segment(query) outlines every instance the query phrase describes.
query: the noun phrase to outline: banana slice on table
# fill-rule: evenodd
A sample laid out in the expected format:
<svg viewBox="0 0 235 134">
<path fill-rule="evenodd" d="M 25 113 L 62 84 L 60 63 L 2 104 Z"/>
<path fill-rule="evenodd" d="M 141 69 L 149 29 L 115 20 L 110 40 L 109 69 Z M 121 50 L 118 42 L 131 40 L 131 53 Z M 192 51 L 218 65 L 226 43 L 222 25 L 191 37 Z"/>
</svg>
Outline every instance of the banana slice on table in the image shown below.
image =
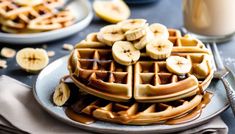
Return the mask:
<svg viewBox="0 0 235 134">
<path fill-rule="evenodd" d="M 127 30 L 129 31 L 125 32 L 125 36 L 128 41 L 133 41 L 138 39 L 144 36 L 144 34 L 145 36 L 147 31 L 148 25 L 146 24 L 145 26 L 136 28 L 135 29 Z"/>
<path fill-rule="evenodd" d="M 124 40 L 125 38 L 124 33 L 120 27 L 116 25 L 109 25 L 107 26 L 106 26 L 100 29 L 100 31 L 97 35 L 98 40 L 104 43 L 109 46 L 112 46 L 114 42 Z"/>
<path fill-rule="evenodd" d="M 146 51 L 147 55 L 148 55 L 152 58 L 158 60 L 165 59 L 171 55 L 171 52 L 173 48 L 173 43 L 171 41 L 164 39 L 154 39 L 152 43 L 149 43 L 146 47 Z"/>
<path fill-rule="evenodd" d="M 95 0 L 94 4 L 93 2 L 93 7 L 95 12 L 97 16 L 106 21 L 112 23 L 116 23 L 126 19 L 129 18 L 130 14 L 130 10 L 128 6 L 127 6 L 123 0 L 110 0 L 112 1 L 104 0 Z"/>
<path fill-rule="evenodd" d="M 53 94 L 53 101 L 56 106 L 62 106 L 69 100 L 70 94 L 70 90 L 67 84 L 63 82 L 61 82 L 55 89 L 54 93 Z"/>
<path fill-rule="evenodd" d="M 149 26 L 151 30 L 154 34 L 155 38 L 159 38 L 168 39 L 169 37 L 169 33 L 167 27 L 159 23 L 156 23 L 152 24 Z"/>
<path fill-rule="evenodd" d="M 171 56 L 167 58 L 166 62 L 166 66 L 168 70 L 169 71 L 178 75 L 184 75 L 189 72 L 190 72 L 191 68 L 192 68 L 192 64 L 191 64 L 190 60 L 183 57 L 177 56 Z"/>
<path fill-rule="evenodd" d="M 127 31 L 133 29 L 134 29 L 145 26 L 145 25 L 147 21 L 148 20 L 142 19 L 130 19 L 122 21 L 117 24 L 118 25 L 122 28 L 123 31 Z"/>
<path fill-rule="evenodd" d="M 146 45 L 152 43 L 153 39 L 154 39 L 154 37 L 153 33 L 149 30 L 149 27 L 146 33 L 146 35 L 145 35 L 138 40 L 137 41 L 133 41 L 134 46 L 135 48 L 140 50 L 144 48 Z"/>
<path fill-rule="evenodd" d="M 28 72 L 30 72 L 34 73 L 39 71 L 45 67 L 48 64 L 49 60 L 47 53 L 44 49 L 42 49 L 36 48 L 38 49 L 30 48 L 24 48 L 19 51 L 16 56 L 16 60 L 18 64 L 20 67 Z"/>
<path fill-rule="evenodd" d="M 130 65 L 136 63 L 140 57 L 140 51 L 134 47 L 132 43 L 127 41 L 119 41 L 115 42 L 112 48 L 112 53 L 114 60 L 120 64 L 125 65 Z"/>
</svg>

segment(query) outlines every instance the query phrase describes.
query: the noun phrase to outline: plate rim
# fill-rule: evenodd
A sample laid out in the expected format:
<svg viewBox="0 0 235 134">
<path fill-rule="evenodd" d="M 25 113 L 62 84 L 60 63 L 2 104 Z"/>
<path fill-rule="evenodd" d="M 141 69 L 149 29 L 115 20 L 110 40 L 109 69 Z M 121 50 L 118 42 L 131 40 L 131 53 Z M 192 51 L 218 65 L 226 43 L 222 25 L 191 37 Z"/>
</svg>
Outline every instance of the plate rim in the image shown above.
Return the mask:
<svg viewBox="0 0 235 134">
<path fill-rule="evenodd" d="M 230 107 L 228 101 L 225 106 L 212 114 L 203 118 L 182 124 L 176 125 L 178 126 L 174 128 L 164 129 L 154 129 L 154 124 L 153 127 L 143 130 L 137 130 L 115 129 L 111 128 L 111 129 L 106 128 L 102 128 L 102 129 L 97 127 L 91 126 L 77 122 L 73 121 L 74 120 L 64 118 L 62 117 L 58 114 L 52 111 L 45 106 L 39 98 L 37 94 L 36 83 L 37 85 L 38 78 L 43 71 L 45 69 L 50 65 L 53 64 L 55 64 L 61 60 L 65 59 L 69 57 L 69 55 L 65 55 L 52 62 L 38 74 L 38 75 L 34 82 L 33 87 L 33 93 L 34 97 L 39 105 L 52 116 L 61 121 L 71 126 L 78 127 L 76 128 L 80 128 L 83 130 L 87 130 L 92 132 L 91 130 L 95 129 L 95 132 L 105 132 L 109 131 L 109 133 L 124 133 L 122 132 L 135 133 L 151 133 L 161 131 L 166 131 L 163 133 L 174 132 L 179 131 L 186 130 L 185 127 L 188 128 L 190 128 L 198 126 L 210 121 L 212 119 Z M 125 126 L 131 126 L 129 125 L 122 125 Z M 104 121 L 101 121 L 97 120 L 97 121 L 102 122 Z M 110 122 L 106 122 L 104 123 L 108 123 Z M 112 124 L 111 122 L 110 124 Z"/>
</svg>

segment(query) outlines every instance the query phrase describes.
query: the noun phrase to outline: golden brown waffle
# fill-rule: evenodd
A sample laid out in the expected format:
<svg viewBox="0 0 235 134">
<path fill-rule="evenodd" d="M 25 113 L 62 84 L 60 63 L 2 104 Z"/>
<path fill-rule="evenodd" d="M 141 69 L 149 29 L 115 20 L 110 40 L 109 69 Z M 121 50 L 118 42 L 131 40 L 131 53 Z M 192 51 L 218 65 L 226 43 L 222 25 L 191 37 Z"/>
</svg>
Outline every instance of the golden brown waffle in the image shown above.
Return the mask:
<svg viewBox="0 0 235 134">
<path fill-rule="evenodd" d="M 116 63 L 112 57 L 112 53 L 110 47 L 104 47 L 96 38 L 96 33 L 87 36 L 87 39 L 77 44 L 76 48 L 71 54 L 68 67 L 71 77 L 77 86 L 83 90 L 95 96 L 113 101 L 128 101 L 131 97 L 140 102 L 164 102 L 176 100 L 194 95 L 199 91 L 204 90 L 208 87 L 213 76 L 213 71 L 210 62 L 209 52 L 201 42 L 195 39 L 188 37 L 181 37 L 180 31 L 173 29 L 169 29 L 169 38 L 174 44 L 173 50 L 171 55 L 184 57 L 190 60 L 192 65 L 192 68 L 190 72 L 184 76 L 178 76 L 168 71 L 166 67 L 166 61 L 155 61 L 147 56 L 145 52 L 142 52 L 141 57 L 134 66 L 124 66 Z M 203 67 L 204 71 L 197 71 Z M 90 46 L 86 44 L 91 43 Z M 89 48 L 83 48 L 87 46 Z"/>
<path fill-rule="evenodd" d="M 154 61 L 151 59 L 144 58 L 137 62 L 134 66 L 135 73 L 134 74 L 135 78 L 134 79 L 135 82 L 134 87 L 134 96 L 135 100 L 142 102 L 162 102 L 176 100 L 180 99 L 185 97 L 194 95 L 202 89 L 202 90 L 207 88 L 213 76 L 213 72 L 211 69 L 210 59 L 207 54 L 201 53 L 175 53 L 171 55 L 175 55 L 184 57 L 190 60 L 193 66 L 193 67 L 198 66 L 207 66 L 208 69 L 206 75 L 202 75 L 196 70 L 192 69 L 189 73 L 184 76 L 180 76 L 173 74 L 167 70 L 165 61 Z"/>
<path fill-rule="evenodd" d="M 73 24 L 74 22 L 75 17 L 73 15 L 70 11 L 61 11 L 57 13 L 55 13 L 53 8 L 55 8 L 63 4 L 64 0 L 47 0 L 43 1 L 43 3 L 35 5 L 28 6 L 26 5 L 22 5 L 18 4 L 13 1 L 9 0 L 10 1 L 2 0 L 0 2 L 0 24 L 2 24 L 2 31 L 12 33 L 29 33 L 40 32 L 58 29 L 61 28 L 66 27 Z"/>
<path fill-rule="evenodd" d="M 14 19 L 17 15 L 21 13 L 28 12 L 31 10 L 31 7 L 24 6 L 18 5 L 12 1 L 11 0 L 7 1 L 3 1 L 5 0 L 1 1 L 0 2 L 0 13 L 1 17 Z"/>
<path fill-rule="evenodd" d="M 44 30 L 48 31 L 49 30 L 53 30 L 65 27 L 70 25 L 73 23 L 69 23 L 74 21 L 74 16 L 68 11 L 62 11 L 56 14 L 49 14 L 41 16 L 35 19 L 30 22 L 27 28 L 29 29 L 38 30 Z"/>
<path fill-rule="evenodd" d="M 27 29 L 21 29 L 13 28 L 5 26 L 3 26 L 2 25 L 1 30 L 7 32 L 7 33 L 11 33 L 15 34 L 18 33 L 16 34 L 29 33 L 37 33 L 42 32 L 44 31 L 36 30 L 32 30 L 25 28 Z"/>
<path fill-rule="evenodd" d="M 142 102 L 162 102 L 175 100 L 194 95 L 201 89 L 206 89 L 211 81 L 213 74 L 209 60 L 207 54 L 191 53 L 174 54 L 190 59 L 193 65 L 202 65 L 208 66 L 208 72 L 206 76 L 202 76 L 197 72 L 192 70 L 191 72 L 184 76 L 178 76 L 171 73 L 166 69 L 166 65 L 165 61 L 153 61 L 144 57 L 133 66 L 126 66 L 120 65 L 113 60 L 111 54 L 111 50 L 107 49 L 90 49 L 83 48 L 79 49 L 75 49 L 70 58 L 69 65 L 68 67 L 72 78 L 76 85 L 85 91 L 95 96 L 109 100 L 114 101 L 128 101 L 132 96 L 133 91 L 135 100 Z M 132 88 L 132 81 L 134 81 L 134 85 Z M 134 72 L 132 72 L 132 68 L 134 68 Z M 198 58 L 202 59 L 196 60 Z"/>
<path fill-rule="evenodd" d="M 112 51 L 107 49 L 89 49 L 83 48 L 85 49 L 75 49 L 71 56 L 70 60 L 71 64 L 68 67 L 71 73 L 72 78 L 78 86 L 93 95 L 110 100 L 119 101 L 124 101 L 129 100 L 132 96 L 132 66 L 124 66 L 117 63 L 112 59 Z"/>
<path fill-rule="evenodd" d="M 62 5 L 63 5 L 64 1 L 62 0 L 43 0 L 43 4 L 45 4 L 47 6 L 52 7 L 50 8 L 58 7 Z"/>
<path fill-rule="evenodd" d="M 98 99 L 94 97 L 89 95 L 85 96 L 85 97 L 81 95 L 76 103 L 72 105 L 72 109 L 77 113 L 84 113 L 93 117 L 100 120 L 118 123 L 122 124 L 141 125 L 154 124 L 159 123 L 163 123 L 169 119 L 173 119 L 179 117 L 186 116 L 202 102 L 205 96 L 201 95 L 196 95 L 182 99 L 181 99 L 174 101 L 162 103 L 148 103 L 128 102 L 124 103 L 112 102 L 102 99 Z"/>
<path fill-rule="evenodd" d="M 168 29 L 169 35 L 169 39 L 174 45 L 173 49 L 172 51 L 176 53 L 184 53 L 182 52 L 191 53 L 189 52 L 196 53 L 209 53 L 209 52 L 206 48 L 205 50 L 205 46 L 200 40 L 193 38 L 189 37 L 185 36 L 187 37 L 182 37 L 180 31 L 175 29 Z"/>
</svg>

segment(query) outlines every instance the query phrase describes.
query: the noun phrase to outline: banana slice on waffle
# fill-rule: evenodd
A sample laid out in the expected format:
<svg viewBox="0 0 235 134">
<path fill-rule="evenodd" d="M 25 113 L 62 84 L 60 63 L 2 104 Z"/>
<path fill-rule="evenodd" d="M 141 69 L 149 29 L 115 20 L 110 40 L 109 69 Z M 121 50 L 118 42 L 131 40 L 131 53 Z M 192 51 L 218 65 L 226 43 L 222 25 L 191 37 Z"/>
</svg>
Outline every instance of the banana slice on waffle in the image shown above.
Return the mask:
<svg viewBox="0 0 235 134">
<path fill-rule="evenodd" d="M 136 29 L 127 30 L 129 31 L 125 32 L 125 36 L 127 40 L 128 41 L 132 41 L 137 40 L 145 35 L 146 35 L 147 31 L 148 25 L 144 25 L 146 26 L 135 28 Z"/>
<path fill-rule="evenodd" d="M 133 41 L 133 43 L 135 48 L 140 50 L 144 48 L 145 48 L 145 46 L 152 43 L 154 39 L 154 35 L 153 34 L 149 29 L 149 28 L 146 30 L 146 34 L 138 40 Z"/>
<path fill-rule="evenodd" d="M 106 26 L 100 29 L 100 31 L 97 35 L 97 37 L 99 41 L 104 43 L 109 46 L 112 46 L 116 41 L 120 41 L 125 39 L 124 33 L 121 28 L 122 27 L 120 27 L 117 25 L 110 25 Z"/>
<path fill-rule="evenodd" d="M 150 27 L 151 30 L 154 34 L 155 38 L 159 38 L 168 39 L 169 38 L 169 34 L 167 29 L 166 26 L 163 25 L 159 23 L 153 23 L 155 24 L 151 24 Z"/>
<path fill-rule="evenodd" d="M 158 60 L 160 60 L 165 59 L 171 55 L 171 52 L 173 48 L 173 43 L 168 40 L 164 39 L 156 39 L 151 43 L 149 43 L 146 47 L 146 51 L 147 55 L 148 55 L 152 58 Z"/>
<path fill-rule="evenodd" d="M 178 75 L 184 75 L 189 72 L 190 72 L 191 68 L 192 68 L 192 64 L 191 64 L 190 60 L 183 57 L 177 56 L 171 56 L 167 58 L 166 61 L 166 66 L 169 71 Z"/>
<path fill-rule="evenodd" d="M 132 43 L 125 41 L 119 41 L 115 42 L 112 48 L 112 55 L 115 61 L 123 65 L 128 65 L 135 64 L 138 60 L 140 57 L 140 51 L 136 49 Z"/>
<path fill-rule="evenodd" d="M 146 24 L 147 20 L 143 19 L 130 19 L 122 21 L 117 24 L 118 25 L 122 28 L 122 30 L 126 32 L 127 31 L 133 29 L 139 28 L 140 27 L 144 27 Z"/>
<path fill-rule="evenodd" d="M 106 45 L 98 40 L 97 34 L 99 34 L 95 32 L 93 33 L 88 34 L 85 40 L 83 40 L 77 44 L 76 44 L 75 48 L 84 48 L 88 47 L 91 48 L 102 47 L 106 47 Z"/>
</svg>

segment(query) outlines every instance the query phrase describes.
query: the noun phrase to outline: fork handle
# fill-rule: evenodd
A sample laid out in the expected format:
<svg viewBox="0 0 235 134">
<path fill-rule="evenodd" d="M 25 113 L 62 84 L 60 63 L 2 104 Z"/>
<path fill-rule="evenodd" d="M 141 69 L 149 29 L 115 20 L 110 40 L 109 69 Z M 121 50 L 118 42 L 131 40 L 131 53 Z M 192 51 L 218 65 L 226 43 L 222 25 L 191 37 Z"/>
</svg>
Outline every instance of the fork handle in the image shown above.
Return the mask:
<svg viewBox="0 0 235 134">
<path fill-rule="evenodd" d="M 226 92 L 228 99 L 230 103 L 231 108 L 233 112 L 235 118 L 235 92 L 232 87 L 229 83 L 227 79 L 223 77 L 222 76 L 221 80 L 223 83 L 226 90 Z"/>
</svg>

